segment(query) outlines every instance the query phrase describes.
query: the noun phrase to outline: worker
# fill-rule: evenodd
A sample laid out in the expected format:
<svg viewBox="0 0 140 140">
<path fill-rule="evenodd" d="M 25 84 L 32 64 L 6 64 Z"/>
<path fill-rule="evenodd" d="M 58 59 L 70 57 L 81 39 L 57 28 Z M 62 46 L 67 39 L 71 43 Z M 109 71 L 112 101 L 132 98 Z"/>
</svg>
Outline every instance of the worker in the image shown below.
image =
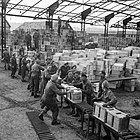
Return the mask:
<svg viewBox="0 0 140 140">
<path fill-rule="evenodd" d="M 27 59 L 26 61 L 27 55 L 26 55 L 22 58 L 21 65 L 21 80 L 22 82 L 26 82 L 25 78 L 26 74 L 27 66 Z"/>
<path fill-rule="evenodd" d="M 31 72 L 32 67 L 34 64 L 35 60 L 33 58 L 32 60 L 29 64 L 29 74 L 28 79 L 29 83 L 27 87 L 28 91 L 29 89 L 31 93 L 32 91 L 32 85 Z"/>
<path fill-rule="evenodd" d="M 103 91 L 102 87 L 102 83 L 106 80 L 105 74 L 106 75 L 105 71 L 101 71 L 100 74 L 99 89 L 98 92 L 98 97 L 100 97 L 101 96 Z"/>
<path fill-rule="evenodd" d="M 69 63 L 68 62 L 66 63 L 60 67 L 60 72 L 61 72 L 60 76 L 62 79 L 66 77 L 68 73 L 68 72 L 70 69 Z"/>
<path fill-rule="evenodd" d="M 109 84 L 107 80 L 105 80 L 102 84 L 102 90 L 103 90 L 102 94 L 99 98 L 97 97 L 98 98 L 95 97 L 93 101 L 101 101 L 106 102 L 103 104 L 103 108 L 104 107 L 110 106 L 115 107 L 115 106 L 117 102 L 117 100 L 115 96 L 111 90 L 109 88 Z M 110 132 L 107 127 L 104 126 L 104 129 L 106 133 L 106 135 L 101 138 L 103 138 L 109 140 L 111 140 Z M 114 138 L 116 138 L 115 134 L 113 134 Z"/>
<path fill-rule="evenodd" d="M 82 88 L 82 94 L 83 98 L 82 99 L 84 100 L 86 96 L 87 102 L 90 106 L 91 104 L 92 106 L 92 99 L 94 96 L 93 88 L 91 83 L 90 82 L 87 78 L 86 74 L 84 73 L 81 74 Z"/>
<path fill-rule="evenodd" d="M 50 65 L 51 65 L 50 74 L 52 75 L 56 74 L 56 73 L 58 69 L 54 61 L 52 61 Z"/>
<path fill-rule="evenodd" d="M 38 94 L 37 96 L 37 92 L 39 91 L 39 82 L 41 74 L 41 70 L 44 70 L 44 68 L 40 66 L 40 61 L 38 60 L 36 60 L 31 69 L 31 77 L 32 87 L 32 91 L 31 96 L 35 96 L 33 97 L 36 98 L 40 96 Z"/>
<path fill-rule="evenodd" d="M 25 39 L 27 47 L 27 51 L 32 50 L 31 43 L 31 36 L 29 32 L 27 32 L 27 36 L 26 34 Z"/>
<path fill-rule="evenodd" d="M 74 74 L 77 70 L 77 66 L 75 65 L 73 65 L 71 69 L 71 70 Z"/>
<path fill-rule="evenodd" d="M 10 55 L 7 49 L 5 49 L 3 53 L 4 67 L 6 71 L 8 69 L 9 71 L 10 67 L 9 65 L 10 61 Z"/>
<path fill-rule="evenodd" d="M 24 56 L 24 52 L 25 54 L 24 49 L 22 45 L 21 46 L 19 50 L 19 55 Z"/>
<path fill-rule="evenodd" d="M 38 32 L 37 33 L 37 29 L 33 35 L 34 46 L 34 50 L 40 49 L 39 48 L 39 40 L 40 36 Z"/>
<path fill-rule="evenodd" d="M 21 75 L 21 71 L 22 63 L 23 56 L 21 55 L 19 55 L 19 59 L 18 68 L 18 74 Z"/>
<path fill-rule="evenodd" d="M 42 79 L 40 85 L 40 91 L 41 97 L 43 95 L 44 91 L 45 88 L 48 81 L 50 80 L 51 76 L 49 72 L 50 72 L 50 70 L 51 66 L 47 66 L 47 68 L 43 71 L 42 75 Z"/>
<path fill-rule="evenodd" d="M 57 84 L 58 76 L 56 73 L 55 75 L 53 75 L 51 76 L 51 80 L 49 81 L 48 82 L 45 89 L 44 93 L 41 99 L 41 108 L 45 108 L 44 107 L 46 108 L 39 114 L 39 118 L 43 121 L 44 120 L 43 117 L 44 114 L 48 112 L 47 111 L 51 110 L 52 112 L 52 123 L 50 124 L 54 125 L 58 125 L 61 123 L 59 122 L 58 122 L 57 118 L 59 111 L 59 109 L 57 103 L 56 97 L 57 93 L 59 95 L 64 95 L 68 94 L 66 92 L 62 93 L 63 92 L 59 89 L 63 89 L 63 87 L 61 85 Z"/>
<path fill-rule="evenodd" d="M 82 82 L 80 76 L 80 71 L 76 71 L 74 74 L 74 80 L 72 81 L 72 85 L 78 88 L 82 89 Z"/>
<path fill-rule="evenodd" d="M 62 80 L 63 83 L 72 84 L 72 83 L 74 79 L 74 77 L 72 71 L 69 71 L 67 76 L 63 79 Z"/>
<path fill-rule="evenodd" d="M 92 100 L 95 101 L 102 101 L 106 103 L 103 105 L 104 107 L 111 106 L 115 107 L 116 102 L 117 104 L 117 99 L 116 98 L 112 91 L 109 89 L 109 84 L 107 80 L 105 80 L 102 84 L 102 89 L 103 91 L 101 96 L 100 97 L 96 97 Z"/>
<path fill-rule="evenodd" d="M 11 61 L 11 78 L 15 78 L 15 74 L 17 69 L 17 63 L 15 55 L 15 52 L 12 56 Z"/>
</svg>

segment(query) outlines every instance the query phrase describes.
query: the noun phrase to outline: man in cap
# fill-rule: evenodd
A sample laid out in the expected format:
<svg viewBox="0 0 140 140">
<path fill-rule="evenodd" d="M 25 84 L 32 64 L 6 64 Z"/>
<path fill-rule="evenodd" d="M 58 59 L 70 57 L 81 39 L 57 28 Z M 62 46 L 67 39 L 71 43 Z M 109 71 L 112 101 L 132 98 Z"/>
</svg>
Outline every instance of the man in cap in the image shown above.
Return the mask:
<svg viewBox="0 0 140 140">
<path fill-rule="evenodd" d="M 32 92 L 31 96 L 34 96 L 34 98 L 40 97 L 37 95 L 37 93 L 39 90 L 39 82 L 41 74 L 41 70 L 44 70 L 44 68 L 40 66 L 40 61 L 38 60 L 36 60 L 31 69 L 31 78 L 32 88 Z"/>
<path fill-rule="evenodd" d="M 66 93 L 67 92 L 63 93 L 60 89 L 63 89 L 63 87 L 57 83 L 58 77 L 58 75 L 56 74 L 51 76 L 51 80 L 49 81 L 48 82 L 45 89 L 44 93 L 41 99 L 41 108 L 45 107 L 45 110 L 43 111 L 39 114 L 39 118 L 43 121 L 44 120 L 43 117 L 44 114 L 48 112 L 47 111 L 51 110 L 52 111 L 52 115 L 53 119 L 51 124 L 54 125 L 58 125 L 61 123 L 57 121 L 57 117 L 59 112 L 59 109 L 57 103 L 56 97 L 57 93 L 59 95 L 65 95 Z"/>
</svg>

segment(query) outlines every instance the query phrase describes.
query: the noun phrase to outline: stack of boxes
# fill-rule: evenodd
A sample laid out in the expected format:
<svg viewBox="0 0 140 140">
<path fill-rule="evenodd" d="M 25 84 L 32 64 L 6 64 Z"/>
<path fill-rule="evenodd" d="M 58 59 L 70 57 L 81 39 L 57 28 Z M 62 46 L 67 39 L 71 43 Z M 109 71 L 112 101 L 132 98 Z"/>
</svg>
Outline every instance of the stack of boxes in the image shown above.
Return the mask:
<svg viewBox="0 0 140 140">
<path fill-rule="evenodd" d="M 129 124 L 129 120 L 130 120 L 127 114 L 124 113 L 114 108 L 109 108 L 103 107 L 104 102 L 95 102 L 94 105 L 93 115 L 97 118 L 116 131 L 120 133 L 123 132 L 128 132 Z"/>
<path fill-rule="evenodd" d="M 135 80 L 126 80 L 128 81 L 124 81 L 124 90 L 130 92 L 134 92 L 135 91 L 135 87 L 136 83 Z"/>
<path fill-rule="evenodd" d="M 112 73 L 110 74 L 110 78 L 118 78 L 123 76 L 123 70 L 124 64 L 120 63 L 114 63 L 114 65 L 112 67 Z M 116 88 L 118 83 L 119 82 L 110 82 L 110 88 Z"/>
</svg>

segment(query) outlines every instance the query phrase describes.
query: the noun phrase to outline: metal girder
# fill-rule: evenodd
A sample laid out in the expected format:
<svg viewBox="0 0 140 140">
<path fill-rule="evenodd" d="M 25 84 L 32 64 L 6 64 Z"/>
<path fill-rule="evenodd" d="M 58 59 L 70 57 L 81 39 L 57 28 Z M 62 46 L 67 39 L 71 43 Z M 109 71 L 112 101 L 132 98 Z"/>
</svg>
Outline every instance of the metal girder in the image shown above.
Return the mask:
<svg viewBox="0 0 140 140">
<path fill-rule="evenodd" d="M 51 5 L 50 6 L 41 11 L 36 15 L 35 14 L 35 18 L 39 17 L 39 16 L 43 15 L 43 14 L 48 12 Z M 55 3 L 58 2 L 59 4 L 59 5 L 65 1 L 66 0 L 59 0 L 55 2 Z M 53 3 L 53 4 L 54 4 L 54 3 Z"/>
<path fill-rule="evenodd" d="M 61 18 L 68 15 L 68 14 L 73 12 L 74 11 L 78 8 L 81 6 L 79 6 L 75 8 L 66 14 L 60 17 Z M 89 1 L 90 0 L 88 0 L 88 1 Z M 70 2 L 70 4 L 71 4 L 71 3 Z"/>
<path fill-rule="evenodd" d="M 39 1 L 35 3 L 35 4 L 31 6 L 27 9 L 20 15 L 22 15 L 28 11 L 35 6 L 43 0 L 39 0 Z"/>
<path fill-rule="evenodd" d="M 127 6 L 130 8 L 135 8 L 136 10 L 140 10 L 140 8 L 138 8 L 134 6 L 125 4 L 126 3 L 122 3 L 119 1 L 115 1 L 113 0 L 111 1 L 122 5 Z"/>
<path fill-rule="evenodd" d="M 57 11 L 55 11 L 55 13 L 53 14 L 55 14 L 62 10 L 66 7 L 72 4 L 70 2 L 68 5 L 64 5 L 62 8 Z M 77 0 L 73 0 L 75 1 Z"/>
<path fill-rule="evenodd" d="M 80 18 L 80 13 L 78 13 L 78 14 L 74 16 L 74 17 L 69 19 L 69 21 L 76 19 L 78 15 Z M 104 2 L 101 3 L 99 2 L 94 5 L 96 6 L 97 4 L 101 4 L 98 6 L 101 6 L 107 2 L 102 1 Z M 81 6 L 80 4 L 79 8 Z M 86 4 L 86 3 L 85 2 L 85 4 Z"/>
<path fill-rule="evenodd" d="M 125 9 L 123 8 L 127 8 L 125 6 L 121 8 L 117 11 L 123 10 L 122 11 L 128 10 L 130 8 Z M 135 6 L 135 2 L 137 2 L 137 0 L 134 2 L 132 2 L 131 5 L 134 4 Z M 93 26 L 95 22 L 98 22 L 98 20 L 97 20 L 93 22 Z M 111 8 L 111 9 L 115 8 L 115 6 Z M 116 13 L 115 15 L 119 14 L 120 13 Z M 127 17 L 126 15 L 125 19 Z M 99 16 L 98 14 L 97 16 Z M 119 5 L 119 4 L 118 3 L 118 5 Z M 100 15 L 101 15 L 101 14 L 100 13 Z M 100 21 L 100 20 L 99 19 L 99 21 Z M 117 22 L 116 23 L 117 25 Z"/>
<path fill-rule="evenodd" d="M 21 17 L 21 16 L 22 15 L 10 14 L 7 13 L 6 15 L 9 16 Z M 34 19 L 34 16 L 27 16 L 23 15 L 22 17 L 28 18 L 30 18 Z M 36 19 L 43 19 L 48 20 L 48 18 L 38 17 Z M 70 21 L 70 23 L 82 23 L 80 22 L 74 21 Z M 91 23 L 90 22 L 86 22 L 86 24 L 90 24 L 91 26 Z M 58 19 L 57 19 L 53 19 L 51 20 L 58 21 Z M 60 21 L 69 22 L 66 20 L 62 20 Z M 1 14 L 0 13 L 0 15 L 1 15 Z"/>
<path fill-rule="evenodd" d="M 40 11 L 44 9 L 45 8 L 34 7 L 30 9 L 29 8 L 30 8 L 30 6 L 18 4 L 19 5 L 15 6 L 15 5 L 17 4 L 10 3 L 7 5 L 7 9 L 12 9 L 10 8 L 14 6 L 16 7 L 14 7 L 15 10 L 26 11 L 26 9 L 28 9 L 30 10 L 27 11 L 35 12 L 39 13 L 37 12 Z"/>
<path fill-rule="evenodd" d="M 118 11 L 115 10 L 107 9 L 103 7 L 93 5 L 78 3 L 80 2 L 74 2 L 70 0 L 65 0 L 68 2 L 77 3 L 78 4 L 87 6 L 101 9 L 108 11 L 115 12 L 118 14 L 123 14 L 129 16 L 131 16 L 129 15 L 131 14 L 129 14 L 121 12 L 125 10 L 120 11 L 116 10 Z M 132 16 L 136 17 L 140 17 L 140 14 L 139 16 L 133 15 L 131 15 Z"/>
<path fill-rule="evenodd" d="M 21 0 L 11 8 L 7 13 L 8 13 L 18 5 L 24 0 Z"/>
<path fill-rule="evenodd" d="M 99 20 L 99 22 L 104 21 L 104 17 L 102 18 L 101 18 L 97 20 L 96 19 L 93 23 L 93 26 L 95 22 L 96 24 Z M 100 17 L 99 16 L 105 13 L 103 12 L 99 14 L 94 18 Z M 108 3 L 106 6 L 110 5 L 112 3 Z M 112 10 L 115 6 L 111 8 Z M 93 13 L 95 13 L 94 11 Z"/>
</svg>

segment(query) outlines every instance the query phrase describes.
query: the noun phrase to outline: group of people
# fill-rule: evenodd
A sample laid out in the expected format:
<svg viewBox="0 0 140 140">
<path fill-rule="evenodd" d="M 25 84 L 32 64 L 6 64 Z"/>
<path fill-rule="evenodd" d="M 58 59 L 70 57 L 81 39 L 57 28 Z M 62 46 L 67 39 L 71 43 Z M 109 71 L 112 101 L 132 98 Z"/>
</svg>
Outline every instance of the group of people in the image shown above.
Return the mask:
<svg viewBox="0 0 140 140">
<path fill-rule="evenodd" d="M 61 96 L 65 95 L 69 92 L 63 92 L 64 87 L 60 83 L 65 83 L 76 87 L 81 89 L 82 93 L 82 100 L 87 102 L 90 105 L 94 105 L 92 104 L 96 101 L 101 101 L 105 102 L 103 106 L 105 107 L 110 106 L 111 106 L 115 107 L 117 100 L 114 94 L 109 88 L 109 84 L 106 78 L 106 73 L 103 71 L 100 72 L 99 91 L 95 94 L 93 87 L 91 83 L 87 78 L 87 76 L 85 72 L 81 72 L 77 70 L 77 66 L 75 64 L 71 67 L 69 63 L 68 62 L 63 65 L 59 68 L 55 63 L 55 62 L 50 59 L 46 60 L 45 66 L 41 66 L 40 55 L 38 52 L 32 59 L 33 60 L 27 60 L 27 55 L 24 54 L 24 50 L 22 46 L 19 51 L 19 61 L 17 65 L 17 60 L 15 55 L 14 53 L 10 59 L 8 52 L 9 51 L 5 49 L 4 53 L 3 53 L 5 65 L 5 69 L 11 69 L 11 78 L 15 78 L 15 74 L 18 68 L 18 74 L 21 75 L 21 80 L 22 82 L 26 82 L 25 77 L 29 77 L 27 81 L 29 82 L 27 89 L 30 90 L 31 94 L 35 98 L 41 97 L 40 102 L 41 108 L 44 109 L 39 115 L 39 117 L 43 122 L 44 118 L 43 117 L 46 112 L 51 109 L 53 118 L 52 121 L 52 125 L 56 125 L 60 124 L 57 119 L 59 111 L 58 103 L 57 98 L 57 94 Z M 80 113 L 77 108 L 76 110 L 74 103 L 73 105 L 66 97 L 65 102 L 67 103 L 67 107 L 71 108 L 71 112 L 68 114 L 74 117 L 80 117 Z M 107 138 L 110 139 L 110 133 L 105 127 L 105 130 L 107 134 Z M 137 116 L 131 116 L 132 119 L 139 119 L 140 114 Z"/>
<path fill-rule="evenodd" d="M 36 30 L 33 35 L 33 37 L 32 37 L 30 33 L 28 31 L 25 37 L 25 40 L 27 47 L 28 52 L 30 50 L 34 50 L 39 49 L 39 45 L 40 35 L 38 31 Z M 34 46 L 33 48 L 32 42 L 32 38 L 33 38 Z"/>
</svg>

